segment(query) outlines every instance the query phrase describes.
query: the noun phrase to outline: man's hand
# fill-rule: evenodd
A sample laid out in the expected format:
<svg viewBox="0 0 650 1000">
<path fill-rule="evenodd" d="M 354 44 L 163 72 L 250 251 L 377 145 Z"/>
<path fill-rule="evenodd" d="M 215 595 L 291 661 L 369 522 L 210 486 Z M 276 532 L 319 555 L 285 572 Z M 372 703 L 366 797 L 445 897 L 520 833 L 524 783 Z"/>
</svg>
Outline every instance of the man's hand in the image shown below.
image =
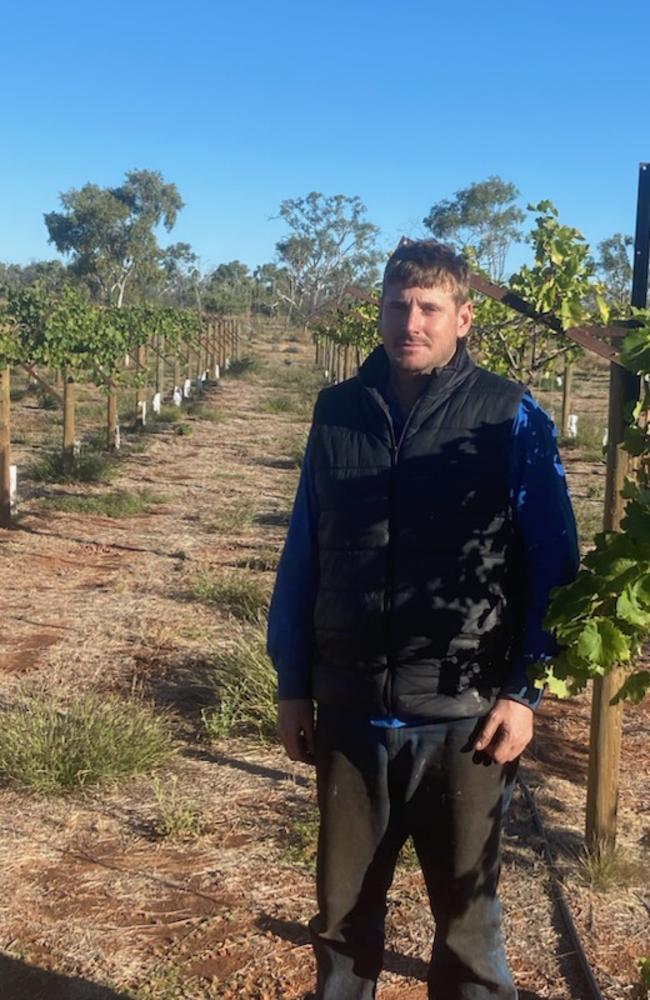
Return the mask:
<svg viewBox="0 0 650 1000">
<path fill-rule="evenodd" d="M 313 704 L 310 699 L 290 699 L 278 701 L 278 729 L 281 740 L 288 757 L 294 761 L 300 761 L 311 764 L 315 762 L 314 727 L 314 713 Z"/>
<path fill-rule="evenodd" d="M 534 714 L 532 709 L 511 699 L 500 698 L 486 717 L 478 737 L 474 744 L 474 748 L 487 754 L 497 763 L 502 764 L 508 763 L 518 757 L 532 739 Z"/>
</svg>

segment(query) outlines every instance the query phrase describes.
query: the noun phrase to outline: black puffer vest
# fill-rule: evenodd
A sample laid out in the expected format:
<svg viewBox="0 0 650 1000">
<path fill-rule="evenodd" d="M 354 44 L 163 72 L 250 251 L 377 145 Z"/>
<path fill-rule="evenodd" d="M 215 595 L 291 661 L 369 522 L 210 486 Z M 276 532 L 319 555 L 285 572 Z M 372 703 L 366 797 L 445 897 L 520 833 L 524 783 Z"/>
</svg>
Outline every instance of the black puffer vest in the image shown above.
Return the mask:
<svg viewBox="0 0 650 1000">
<path fill-rule="evenodd" d="M 519 605 L 523 582 L 507 493 L 512 424 L 525 388 L 474 366 L 461 341 L 452 362 L 434 373 L 409 417 L 398 442 L 384 397 L 390 367 L 383 347 L 378 347 L 363 365 L 357 377 L 322 391 L 317 401 L 310 445 L 320 506 L 319 535 L 319 585 L 314 616 L 313 695 L 321 703 L 367 714 L 448 718 L 482 715 L 489 709 L 509 669 L 511 647 L 522 626 Z"/>
</svg>

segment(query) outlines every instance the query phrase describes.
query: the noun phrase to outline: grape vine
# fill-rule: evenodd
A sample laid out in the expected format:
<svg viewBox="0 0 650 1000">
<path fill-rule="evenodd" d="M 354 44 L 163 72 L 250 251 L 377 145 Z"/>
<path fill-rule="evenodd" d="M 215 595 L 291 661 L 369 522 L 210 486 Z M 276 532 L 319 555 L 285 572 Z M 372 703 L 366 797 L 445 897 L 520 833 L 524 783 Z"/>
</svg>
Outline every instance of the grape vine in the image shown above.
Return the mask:
<svg viewBox="0 0 650 1000">
<path fill-rule="evenodd" d="M 624 667 L 624 680 L 614 699 L 614 703 L 624 699 L 638 704 L 650 690 L 650 672 L 639 658 L 650 632 L 650 433 L 647 416 L 650 406 L 650 312 L 635 311 L 643 325 L 627 335 L 621 348 L 621 360 L 629 369 L 642 376 L 643 396 L 630 416 L 623 443 L 624 448 L 634 460 L 634 475 L 626 480 L 622 493 L 627 502 L 620 532 L 606 531 L 596 535 L 593 549 L 586 555 L 575 582 L 553 591 L 546 624 L 564 648 L 551 662 L 535 665 L 534 674 L 538 683 L 546 683 L 551 691 L 563 698 L 582 691 L 590 679 L 607 674 L 616 666 Z"/>
</svg>

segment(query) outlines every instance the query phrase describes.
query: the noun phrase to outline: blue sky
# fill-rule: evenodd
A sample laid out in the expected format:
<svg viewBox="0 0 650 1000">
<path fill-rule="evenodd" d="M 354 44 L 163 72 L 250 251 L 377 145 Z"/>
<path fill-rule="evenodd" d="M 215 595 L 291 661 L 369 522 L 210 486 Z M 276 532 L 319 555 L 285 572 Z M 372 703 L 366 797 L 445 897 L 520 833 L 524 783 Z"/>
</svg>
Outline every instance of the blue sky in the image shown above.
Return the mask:
<svg viewBox="0 0 650 1000">
<path fill-rule="evenodd" d="M 205 270 L 236 257 L 251 266 L 273 259 L 275 243 L 285 231 L 276 216 L 281 200 L 317 191 L 361 196 L 388 249 L 402 233 L 424 236 L 421 221 L 433 203 L 495 173 L 517 185 L 525 202 L 549 197 L 559 207 L 561 220 L 580 228 L 592 245 L 616 231 L 633 233 L 639 161 L 650 161 L 649 3 L 564 1 L 445 4 L 330 1 L 327 5 L 251 0 L 240 7 L 202 0 L 93 3 L 27 1 L 4 7 L 0 73 L 0 260 L 22 263 L 57 256 L 48 242 L 42 213 L 58 208 L 59 193 L 90 181 L 103 186 L 119 184 L 128 169 L 157 169 L 178 187 L 186 206 L 167 242 L 191 242 Z M 510 262 L 515 265 L 527 255 L 522 249 Z"/>
</svg>

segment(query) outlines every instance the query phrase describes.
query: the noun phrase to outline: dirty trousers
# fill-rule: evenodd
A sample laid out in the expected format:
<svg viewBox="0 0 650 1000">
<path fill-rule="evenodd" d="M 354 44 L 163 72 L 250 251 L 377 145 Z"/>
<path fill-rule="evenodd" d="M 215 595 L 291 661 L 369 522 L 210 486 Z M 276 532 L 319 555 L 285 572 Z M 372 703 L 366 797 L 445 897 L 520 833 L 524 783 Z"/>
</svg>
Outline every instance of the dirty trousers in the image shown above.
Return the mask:
<svg viewBox="0 0 650 1000">
<path fill-rule="evenodd" d="M 465 719 L 392 729 L 371 726 L 364 718 L 320 707 L 317 728 L 317 781 L 321 818 L 317 865 L 318 914 L 309 925 L 317 963 L 317 1000 L 369 1000 L 376 996 L 376 981 L 382 966 L 387 892 L 391 884 L 398 853 L 410 834 L 423 872 L 436 927 L 427 983 L 429 1000 L 516 1000 L 517 994 L 506 961 L 501 932 L 501 912 L 497 895 L 502 820 L 512 789 L 517 762 L 501 767 L 470 748 L 479 720 Z"/>
</svg>

